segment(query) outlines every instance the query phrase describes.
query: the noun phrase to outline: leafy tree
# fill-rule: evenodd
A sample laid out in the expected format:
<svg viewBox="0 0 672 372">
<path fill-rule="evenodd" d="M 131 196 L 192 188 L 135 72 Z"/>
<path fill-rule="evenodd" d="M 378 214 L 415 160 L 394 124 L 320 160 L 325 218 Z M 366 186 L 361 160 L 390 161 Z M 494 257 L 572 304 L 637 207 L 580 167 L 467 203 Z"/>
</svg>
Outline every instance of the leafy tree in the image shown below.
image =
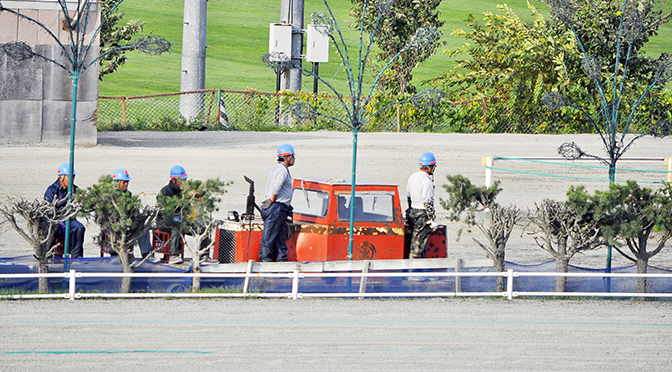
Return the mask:
<svg viewBox="0 0 672 372">
<path fill-rule="evenodd" d="M 125 14 L 118 9 L 118 0 L 101 0 L 101 13 L 108 16 L 102 18 L 102 24 L 100 34 L 100 54 L 104 56 L 101 58 L 99 78 L 101 81 L 104 76 L 114 72 L 127 61 L 126 53 L 127 50 L 122 48 L 131 40 L 133 36 L 142 31 L 145 23 L 138 20 L 129 20 L 124 25 L 119 25 Z"/>
<path fill-rule="evenodd" d="M 666 13 L 663 9 L 668 1 L 660 0 L 646 0 L 634 2 L 630 1 L 625 3 L 613 0 L 577 0 L 570 4 L 573 17 L 570 28 L 557 12 L 551 12 L 553 20 L 550 24 L 551 28 L 560 32 L 573 31 L 585 50 L 590 52 L 590 55 L 603 63 L 603 71 L 608 74 L 614 71 L 618 60 L 618 71 L 628 68 L 630 77 L 626 83 L 636 86 L 636 90 L 644 90 L 653 80 L 657 69 L 660 63 L 668 59 L 669 55 L 665 53 L 655 58 L 645 54 L 643 48 L 652 36 L 658 35 L 659 27 L 669 22 L 672 17 L 672 11 Z M 638 25 L 638 35 L 626 43 L 622 42 L 621 24 L 625 13 L 631 14 L 636 10 L 638 14 L 638 20 L 634 20 Z M 584 77 L 579 59 L 567 67 L 573 70 L 571 74 L 574 78 Z M 583 88 L 595 89 L 590 79 L 581 79 Z M 551 8 L 562 6 L 559 1 L 547 0 Z"/>
<path fill-rule="evenodd" d="M 570 0 L 551 0 L 552 15 L 571 31 L 581 52 L 581 69 L 592 87 L 591 93 L 599 104 L 591 114 L 591 107 L 573 103 L 573 99 L 553 90 L 543 95 L 543 102 L 551 110 L 557 110 L 568 105 L 582 113 L 600 136 L 607 154 L 605 158 L 585 153 L 574 143 L 561 145 L 560 153 L 568 159 L 575 159 L 585 155 L 601 160 L 609 166 L 609 182 L 614 182 L 616 166 L 617 162 L 637 139 L 649 135 L 663 138 L 672 132 L 669 107 L 654 117 L 650 115 L 641 115 L 641 105 L 647 100 L 658 96 L 651 94 L 662 89 L 672 76 L 672 61 L 667 60 L 667 56 L 660 57 L 657 66 L 653 67 L 654 63 L 637 55 L 638 50 L 647 40 L 652 31 L 657 29 L 659 22 L 651 22 L 647 7 L 639 9 L 644 4 L 656 4 L 654 0 L 644 3 L 634 3 L 630 0 L 624 0 L 621 4 L 609 2 L 599 3 L 607 7 L 604 14 L 598 13 L 602 18 L 592 18 L 588 12 Z M 591 29 L 598 20 L 609 26 L 603 36 L 597 37 Z M 625 137 L 636 125 L 638 121 L 645 130 L 626 142 Z M 628 97 L 639 97 L 633 102 L 628 102 Z M 584 44 L 583 36 L 588 40 L 588 44 Z M 650 20 L 645 26 L 644 19 Z M 595 50 L 589 49 L 591 45 Z"/>
<path fill-rule="evenodd" d="M 535 235 L 534 239 L 538 246 L 548 252 L 556 262 L 556 273 L 567 273 L 570 259 L 576 254 L 588 250 L 596 249 L 604 244 L 597 221 L 593 220 L 592 215 L 577 211 L 565 203 L 546 199 L 538 206 L 535 202 L 536 209 L 534 213 L 528 213 L 529 229 L 528 234 Z M 555 278 L 555 292 L 565 292 L 566 288 L 567 277 L 561 276 Z"/>
<path fill-rule="evenodd" d="M 496 270 L 500 272 L 505 271 L 505 251 L 507 243 L 514 226 L 521 221 L 522 215 L 516 206 L 503 207 L 494 200 L 501 190 L 497 181 L 490 187 L 478 187 L 473 185 L 470 180 L 460 175 L 446 176 L 451 185 L 442 185 L 450 197 L 448 201 L 441 199 L 440 202 L 443 208 L 449 210 L 450 214 L 449 219 L 453 221 L 462 221 L 469 226 L 475 226 L 484 234 L 488 241 L 488 245 L 482 243 L 474 238 L 473 240 L 486 252 L 487 256 L 494 261 Z M 505 291 L 504 277 L 497 276 L 497 291 Z M 483 219 L 479 217 L 484 214 Z"/>
<path fill-rule="evenodd" d="M 352 16 L 360 22 L 356 22 L 352 25 L 369 33 L 376 31 L 374 41 L 378 49 L 375 53 L 378 61 L 387 62 L 407 47 L 419 28 L 432 28 L 437 30 L 446 23 L 439 18 L 440 14 L 437 8 L 442 0 L 395 0 L 390 11 L 385 13 L 377 11 L 366 11 L 365 7 L 372 7 L 370 0 L 351 0 L 354 6 L 352 10 Z M 412 79 L 412 70 L 419 64 L 434 54 L 439 47 L 445 45 L 445 41 L 439 41 L 442 32 L 438 31 L 438 37 L 431 43 L 418 49 L 406 52 L 399 56 L 381 78 L 380 83 L 385 90 L 394 94 L 415 93 L 415 89 L 410 83 Z M 377 70 L 382 70 L 380 63 Z"/>
<path fill-rule="evenodd" d="M 656 80 L 656 74 L 659 66 L 669 59 L 669 55 L 664 53 L 657 57 L 651 57 L 644 52 L 644 48 L 650 37 L 656 35 L 660 26 L 669 22 L 672 12 L 663 12 L 666 1 L 657 0 L 631 1 L 624 2 L 609 0 L 596 1 L 580 0 L 569 2 L 562 0 L 548 0 L 547 2 L 553 10 L 549 27 L 556 32 L 570 32 L 574 34 L 579 52 L 587 51 L 591 58 L 599 61 L 603 79 L 604 89 L 614 91 L 617 82 L 623 84 L 617 96 L 643 97 L 642 104 L 626 100 L 612 99 L 612 103 L 617 102 L 621 112 L 632 112 L 629 128 L 636 133 L 649 132 L 657 119 L 670 119 L 669 94 L 663 91 L 664 83 L 648 86 Z M 569 92 L 558 91 L 570 102 L 580 102 L 581 108 L 598 120 L 598 125 L 610 120 L 600 117 L 604 102 L 600 98 L 600 86 L 594 83 L 592 77 L 586 75 L 583 55 L 579 54 L 566 61 L 567 71 L 573 90 Z M 592 125 L 591 120 L 578 111 L 565 110 L 565 115 L 572 111 L 578 115 L 575 120 L 584 123 L 587 131 L 601 132 Z M 572 22 L 567 22 L 566 12 L 557 13 L 559 9 L 569 9 Z M 624 32 L 632 34 L 624 41 Z M 620 123 L 618 131 L 628 127 Z M 641 95 L 648 90 L 648 94 Z"/>
<path fill-rule="evenodd" d="M 113 181 L 110 175 L 100 176 L 98 183 L 91 186 L 77 194 L 76 199 L 82 204 L 82 210 L 86 215 L 87 219 L 92 219 L 100 226 L 101 234 L 99 244 L 109 244 L 110 248 L 116 252 L 123 269 L 123 273 L 132 273 L 152 255 L 149 255 L 136 263 L 133 258 L 133 246 L 151 227 L 159 210 L 153 206 L 143 206 L 140 198 L 118 188 Z M 131 291 L 132 277 L 123 277 L 120 291 L 125 294 Z"/>
<path fill-rule="evenodd" d="M 73 201 L 67 201 L 62 206 L 63 200 L 55 200 L 51 203 L 41 199 L 37 199 L 31 202 L 22 198 L 16 199 L 11 197 L 0 205 L 0 212 L 10 224 L 33 248 L 33 254 L 37 261 L 38 273 L 48 273 L 48 259 L 53 256 L 55 248 L 52 244 L 54 236 L 59 224 L 64 222 L 75 216 L 80 211 L 80 206 Z M 39 293 L 49 293 L 48 278 L 41 276 L 38 280 Z"/>
<path fill-rule="evenodd" d="M 661 139 L 672 133 L 671 111 L 669 106 L 662 109 L 654 109 L 649 113 L 642 109 L 645 102 L 653 100 L 654 108 L 658 95 L 651 94 L 661 90 L 672 77 L 672 62 L 663 55 L 645 84 L 638 83 L 647 78 L 647 70 L 652 71 L 652 64 L 638 57 L 637 52 L 660 24 L 650 16 L 659 15 L 649 6 L 659 3 L 655 0 L 636 2 L 625 0 L 621 3 L 607 2 L 599 3 L 608 8 L 601 18 L 592 18 L 590 12 L 570 0 L 551 0 L 552 15 L 572 32 L 581 52 L 581 68 L 593 88 L 590 92 L 599 106 L 593 107 L 577 104 L 573 99 L 553 90 L 543 95 L 543 102 L 549 110 L 557 110 L 566 106 L 574 108 L 588 120 L 599 135 L 606 153 L 605 157 L 585 153 L 574 142 L 561 145 L 558 152 L 566 158 L 573 160 L 585 156 L 598 159 L 608 165 L 609 181 L 614 183 L 617 162 L 639 138 L 650 135 Z M 591 29 L 597 20 L 615 27 L 607 27 L 606 38 L 595 37 Z M 642 128 L 640 133 L 626 140 L 626 136 L 633 128 Z M 607 248 L 607 269 L 611 269 L 611 247 Z M 666 22 L 670 18 L 666 16 L 659 21 Z M 584 45 L 582 37 L 590 44 Z M 588 49 L 590 45 L 596 50 Z"/>
<path fill-rule="evenodd" d="M 218 209 L 217 205 L 221 200 L 220 195 L 226 193 L 225 186 L 231 185 L 216 178 L 204 181 L 187 179 L 182 182 L 182 197 L 159 195 L 158 200 L 164 222 L 170 226 L 179 226 L 182 231 L 194 237 L 195 243 L 189 245 L 185 238 L 185 245 L 191 252 L 194 272 L 200 272 L 200 256 L 207 253 L 215 243 L 208 238 L 216 226 L 217 220 L 213 219 L 211 214 Z M 200 278 L 194 276 L 192 290 L 197 292 L 200 288 Z"/>
<path fill-rule="evenodd" d="M 75 9 L 76 17 L 70 17 L 73 6 L 72 2 L 68 10 L 68 0 L 56 0 L 64 20 L 62 27 L 68 35 L 63 42 L 52 30 L 53 25 L 48 26 L 27 14 L 22 13 L 21 11 L 4 7 L 0 1 L 0 12 L 6 12 L 15 16 L 20 20 L 29 22 L 41 32 L 46 33 L 60 50 L 60 55 L 53 59 L 51 53 L 40 54 L 40 50 L 35 50 L 23 41 L 6 43 L 2 49 L 12 60 L 23 61 L 37 57 L 54 64 L 67 72 L 72 80 L 72 100 L 70 135 L 70 152 L 69 161 L 70 167 L 69 178 L 72 179 L 74 166 L 74 154 L 77 114 L 78 83 L 80 76 L 87 68 L 96 63 L 107 54 L 99 54 L 95 57 L 89 54 L 95 38 L 99 36 L 105 20 L 124 0 L 118 0 L 108 13 L 101 13 L 101 23 L 95 27 L 94 31 L 87 30 L 87 26 L 97 23 L 95 19 L 89 19 L 90 15 L 96 13 L 91 10 L 96 1 L 91 0 L 79 0 Z M 110 49 L 105 53 L 110 54 L 120 50 L 138 50 L 151 55 L 158 55 L 168 51 L 172 45 L 166 38 L 149 36 L 139 38 L 134 42 Z M 65 240 L 65 246 L 69 246 L 70 232 L 66 227 Z M 68 201 L 73 197 L 72 183 L 68 185 Z"/>
<path fill-rule="evenodd" d="M 541 103 L 542 95 L 551 88 L 567 94 L 574 91 L 569 78 L 568 63 L 578 60 L 576 44 L 570 32 L 550 29 L 543 14 L 528 1 L 528 10 L 535 19 L 530 23 L 521 20 L 514 10 L 506 5 L 497 5 L 499 13 L 485 12 L 481 22 L 471 13 L 467 18 L 469 31 L 457 29 L 451 34 L 465 40 L 465 45 L 443 52 L 451 57 L 456 57 L 466 54 L 469 58 L 458 61 L 453 69 L 433 79 L 432 84 L 445 90 L 448 98 L 455 100 L 461 100 L 488 97 L 502 97 L 504 100 L 490 101 L 491 105 L 506 105 L 505 115 L 495 115 L 489 120 L 512 122 L 538 122 L 536 132 L 571 132 L 584 130 L 570 125 L 566 127 L 555 127 L 558 121 L 568 123 L 575 122 L 572 117 L 566 118 L 560 113 L 549 113 Z"/>
<path fill-rule="evenodd" d="M 601 235 L 620 253 L 626 258 L 636 263 L 638 273 L 646 273 L 649 259 L 660 252 L 672 235 L 672 188 L 668 183 L 664 187 L 655 191 L 648 188 L 640 188 L 635 181 L 630 180 L 624 185 L 611 183 L 608 191 L 595 191 L 594 195 L 589 195 L 583 187 L 573 188 L 568 192 L 569 203 L 579 209 L 593 213 L 593 218 L 598 222 Z M 638 278 L 638 293 L 646 293 L 646 278 Z M 658 239 L 651 248 L 649 245 L 649 240 L 654 236 Z"/>
<path fill-rule="evenodd" d="M 358 53 L 350 55 L 348 46 L 327 0 L 323 0 L 328 13 L 316 12 L 312 14 L 312 24 L 316 25 L 316 30 L 331 40 L 340 58 L 347 77 L 349 94 L 345 95 L 339 92 L 327 81 L 310 71 L 303 68 L 299 65 L 294 65 L 290 57 L 281 52 L 266 53 L 262 58 L 262 62 L 278 74 L 293 68 L 297 68 L 320 81 L 334 93 L 347 116 L 344 120 L 329 114 L 306 102 L 294 102 L 288 110 L 299 121 L 323 116 L 339 123 L 350 129 L 353 135 L 353 148 L 351 186 L 351 199 L 355 198 L 357 148 L 358 134 L 360 130 L 373 117 L 394 104 L 389 104 L 371 113 L 368 108 L 373 98 L 373 92 L 385 72 L 405 52 L 424 48 L 438 40 L 439 32 L 435 27 L 418 28 L 405 46 L 395 54 L 377 74 L 373 82 L 368 88 L 364 86 L 364 78 L 375 34 L 383 15 L 391 12 L 394 0 L 366 0 L 367 7 L 363 8 L 362 18 L 366 19 L 368 11 L 377 11 L 378 16 L 368 37 L 365 41 L 364 29 L 360 27 Z M 435 89 L 423 89 L 407 101 L 396 101 L 395 104 L 410 102 L 415 105 L 427 107 L 437 104 L 444 97 L 443 92 Z M 349 225 L 348 258 L 352 258 L 354 227 L 354 209 L 351 209 Z"/>
</svg>

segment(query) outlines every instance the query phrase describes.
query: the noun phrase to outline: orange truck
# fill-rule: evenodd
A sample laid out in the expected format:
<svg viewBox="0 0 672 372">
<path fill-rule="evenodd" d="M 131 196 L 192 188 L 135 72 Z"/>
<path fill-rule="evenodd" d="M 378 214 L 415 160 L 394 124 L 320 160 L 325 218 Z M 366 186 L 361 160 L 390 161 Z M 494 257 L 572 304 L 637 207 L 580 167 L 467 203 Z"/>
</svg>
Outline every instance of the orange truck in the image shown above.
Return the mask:
<svg viewBox="0 0 672 372">
<path fill-rule="evenodd" d="M 355 260 L 408 259 L 411 230 L 405 224 L 397 185 L 364 181 L 356 181 L 354 203 L 351 203 L 351 186 L 349 180 L 322 179 L 294 179 L 293 184 L 293 220 L 288 230 L 288 260 L 302 262 Z M 213 257 L 220 263 L 235 263 L 258 259 L 263 223 L 254 215 L 254 182 L 246 177 L 251 186 L 245 213 L 239 216 L 237 211 L 230 211 L 227 220 L 221 221 L 217 227 Z M 446 225 L 440 225 L 431 235 L 426 252 L 426 258 L 447 258 Z M 350 206 L 354 208 L 352 257 L 348 257 Z"/>
</svg>

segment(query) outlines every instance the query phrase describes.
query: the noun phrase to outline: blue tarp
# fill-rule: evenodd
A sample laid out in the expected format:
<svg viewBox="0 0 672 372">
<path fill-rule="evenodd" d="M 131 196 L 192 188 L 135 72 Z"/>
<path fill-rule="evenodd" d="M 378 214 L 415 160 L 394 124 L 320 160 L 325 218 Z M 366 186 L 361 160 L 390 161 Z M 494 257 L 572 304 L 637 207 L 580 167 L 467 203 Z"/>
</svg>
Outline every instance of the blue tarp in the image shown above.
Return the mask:
<svg viewBox="0 0 672 372">
<path fill-rule="evenodd" d="M 368 277 L 366 292 L 455 292 L 455 277 L 430 277 Z M 305 278 L 299 281 L 299 293 L 359 292 L 360 278 Z M 516 277 L 514 281 L 514 291 L 525 292 L 553 292 L 555 288 L 555 277 Z M 598 277 L 567 277 L 566 292 L 606 292 L 606 278 Z M 249 286 L 249 291 L 268 292 L 291 292 L 292 279 L 251 278 Z M 496 277 L 460 277 L 461 292 L 494 292 L 496 288 Z M 555 272 L 555 261 L 549 261 L 538 265 L 523 265 L 507 262 L 504 268 L 519 272 Z M 611 292 L 637 293 L 637 278 L 611 278 Z M 663 293 L 672 292 L 672 279 L 662 278 L 647 278 L 647 288 L 649 292 Z M 201 280 L 201 287 L 216 286 L 242 289 L 243 279 L 204 279 Z M 567 272 L 604 273 L 607 269 L 589 269 L 570 265 Z M 610 269 L 612 273 L 637 273 L 635 265 Z M 494 266 L 480 268 L 463 268 L 461 272 L 495 272 Z M 665 273 L 672 274 L 672 271 L 649 266 L 648 273 Z M 414 270 L 414 272 L 447 272 L 444 270 Z M 371 275 L 376 271 L 369 271 Z M 448 272 L 454 272 L 449 268 Z"/>
<path fill-rule="evenodd" d="M 455 292 L 455 277 L 431 276 L 425 277 L 368 277 L 366 292 Z M 359 292 L 360 278 L 304 278 L 299 281 L 299 293 Z M 184 292 L 190 290 L 192 278 L 133 278 L 132 292 Z M 116 257 L 70 259 L 70 269 L 80 272 L 122 272 L 122 268 Z M 121 278 L 78 278 L 76 288 L 77 292 L 118 292 L 121 284 Z M 555 277 L 516 277 L 514 281 L 514 291 L 525 292 L 553 292 L 555 287 Z M 291 292 L 292 278 L 251 278 L 249 288 L 250 292 Z M 36 260 L 31 255 L 11 258 L 0 258 L 0 273 L 37 273 Z M 566 292 L 605 292 L 606 277 L 568 277 Z M 461 277 L 461 292 L 494 292 L 496 287 L 496 277 Z M 24 292 L 37 292 L 39 280 L 35 279 L 0 279 L 0 289 Z M 201 278 L 201 288 L 220 287 L 242 290 L 244 279 L 210 278 Z M 523 265 L 507 262 L 505 268 L 520 272 L 555 272 L 555 261 L 549 261 L 535 265 Z M 611 292 L 637 293 L 637 278 L 611 278 Z M 135 272 L 167 272 L 182 273 L 191 271 L 191 267 L 184 269 L 175 266 L 146 262 Z M 664 293 L 672 292 L 672 279 L 660 278 L 647 278 L 647 287 L 649 292 Z M 67 287 L 68 279 L 51 278 L 49 282 L 51 292 L 60 292 Z M 49 273 L 63 272 L 63 259 L 50 260 Z M 607 269 L 590 269 L 569 265 L 568 272 L 604 273 Z M 611 268 L 612 273 L 636 273 L 636 266 Z M 462 272 L 494 272 L 494 267 L 462 268 Z M 649 266 L 648 273 L 672 273 L 672 271 Z M 443 270 L 413 270 L 416 272 L 447 272 Z"/>
<path fill-rule="evenodd" d="M 192 278 L 134 278 L 132 284 L 132 292 L 185 292 L 191 287 Z M 78 258 L 69 260 L 70 269 L 79 272 L 110 272 L 121 273 L 123 269 L 117 257 L 101 257 L 99 258 Z M 76 292 L 118 292 L 121 285 L 122 278 L 76 278 Z M 9 258 L 0 258 L 0 273 L 4 274 L 17 273 L 37 273 L 37 261 L 31 256 L 21 256 Z M 38 292 L 38 278 L 33 279 L 0 279 L 0 289 L 7 290 L 15 290 L 23 292 Z M 141 266 L 135 272 L 166 272 L 183 273 L 189 271 L 173 266 L 146 262 Z M 68 288 L 68 278 L 49 278 L 49 287 L 52 292 L 60 292 Z M 49 261 L 49 273 L 63 273 L 64 259 L 56 258 Z"/>
</svg>

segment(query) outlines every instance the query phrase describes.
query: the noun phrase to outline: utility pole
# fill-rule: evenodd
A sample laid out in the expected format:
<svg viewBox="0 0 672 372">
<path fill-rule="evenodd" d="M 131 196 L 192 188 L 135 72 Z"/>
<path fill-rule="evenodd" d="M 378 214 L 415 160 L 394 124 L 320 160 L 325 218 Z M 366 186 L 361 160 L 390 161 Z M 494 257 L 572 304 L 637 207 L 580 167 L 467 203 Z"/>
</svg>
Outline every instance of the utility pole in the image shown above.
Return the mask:
<svg viewBox="0 0 672 372">
<path fill-rule="evenodd" d="M 291 58 L 294 65 L 298 66 L 302 66 L 303 36 L 302 30 L 304 25 L 304 0 L 281 0 L 281 8 L 280 23 L 292 24 L 292 33 Z M 301 70 L 297 68 L 292 68 L 283 74 L 280 84 L 280 89 L 296 92 L 301 90 Z"/>
<path fill-rule="evenodd" d="M 205 89 L 206 34 L 207 18 L 207 0 L 184 0 L 183 36 L 182 57 L 181 78 L 180 91 L 191 91 Z M 204 96 L 202 93 L 194 95 L 181 95 L 180 100 L 180 114 L 188 120 L 199 117 L 204 111 Z"/>
</svg>

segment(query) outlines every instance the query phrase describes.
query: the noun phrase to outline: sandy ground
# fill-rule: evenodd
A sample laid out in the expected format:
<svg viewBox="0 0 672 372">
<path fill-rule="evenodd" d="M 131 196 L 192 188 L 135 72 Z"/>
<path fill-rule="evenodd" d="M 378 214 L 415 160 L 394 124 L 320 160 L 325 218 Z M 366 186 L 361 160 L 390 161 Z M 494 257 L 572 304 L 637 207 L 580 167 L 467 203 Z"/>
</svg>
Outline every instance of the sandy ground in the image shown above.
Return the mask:
<svg viewBox="0 0 672 372">
<path fill-rule="evenodd" d="M 353 137 L 351 133 L 327 132 L 295 133 L 205 132 L 161 133 L 149 132 L 107 132 L 99 134 L 99 145 L 91 148 L 78 147 L 75 152 L 76 185 L 86 187 L 96 182 L 98 177 L 120 167 L 127 167 L 132 179 L 129 189 L 149 203 L 154 203 L 157 191 L 168 182 L 169 169 L 176 164 L 184 166 L 192 179 L 216 178 L 234 182 L 223 197 L 217 217 L 224 219 L 228 210 L 243 211 L 248 189 L 243 174 L 256 181 L 257 199 L 262 200 L 269 171 L 275 163 L 275 150 L 281 143 L 291 143 L 297 151 L 296 165 L 291 170 L 293 178 L 351 178 Z M 461 174 L 471 179 L 474 184 L 483 185 L 485 177 L 485 167 L 480 164 L 483 156 L 536 157 L 554 157 L 562 142 L 575 141 L 586 152 L 604 156 L 600 138 L 594 135 L 431 134 L 417 133 L 360 133 L 358 139 L 357 179 L 398 184 L 403 196 L 408 175 L 417 170 L 417 158 L 422 152 L 431 151 L 436 155 L 439 163 L 435 176 L 437 199 L 446 199 L 447 195 L 443 188 L 447 174 Z M 47 186 L 56 180 L 56 167 L 69 159 L 68 146 L 0 142 L 0 162 L 6 175 L 0 185 L 0 200 L 7 196 L 42 197 Z M 514 204 L 525 210 L 534 208 L 534 203 L 547 198 L 563 200 L 570 185 L 585 184 L 590 190 L 607 188 L 607 182 L 541 176 L 525 173 L 494 171 L 494 179 L 501 181 L 503 190 L 498 199 L 504 205 Z M 533 238 L 523 233 L 522 227 L 515 230 L 507 248 L 507 260 L 522 264 L 534 264 L 550 260 L 550 256 L 535 245 Z M 546 173 L 587 178 L 607 178 L 607 171 L 603 169 L 551 166 L 540 163 L 499 161 L 494 166 L 528 172 Z M 438 206 L 439 222 L 449 225 L 449 256 L 465 258 L 484 256 L 484 252 L 473 242 L 472 238 L 482 239 L 480 233 L 464 234 L 456 241 L 459 224 L 447 222 L 447 212 Z M 671 139 L 647 138 L 638 140 L 626 156 L 662 158 L 672 156 Z M 0 233 L 0 256 L 14 256 L 30 254 L 30 248 L 16 233 L 5 226 Z M 575 256 L 571 264 L 600 269 L 606 265 L 606 249 Z M 619 172 L 618 179 L 661 180 L 667 177 L 662 173 Z M 93 223 L 87 223 L 85 256 L 98 256 L 98 251 L 92 240 L 98 230 Z M 618 166 L 640 169 L 666 170 L 662 162 L 622 162 Z M 672 250 L 666 249 L 651 260 L 649 264 L 672 269 Z M 613 267 L 630 264 L 614 251 Z"/>
<path fill-rule="evenodd" d="M 293 371 L 400 371 L 665 371 L 670 369 L 669 352 L 672 336 L 670 302 L 537 300 L 442 299 L 412 300 L 182 300 L 144 300 L 4 301 L 0 314 L 0 371 Z"/>
</svg>

